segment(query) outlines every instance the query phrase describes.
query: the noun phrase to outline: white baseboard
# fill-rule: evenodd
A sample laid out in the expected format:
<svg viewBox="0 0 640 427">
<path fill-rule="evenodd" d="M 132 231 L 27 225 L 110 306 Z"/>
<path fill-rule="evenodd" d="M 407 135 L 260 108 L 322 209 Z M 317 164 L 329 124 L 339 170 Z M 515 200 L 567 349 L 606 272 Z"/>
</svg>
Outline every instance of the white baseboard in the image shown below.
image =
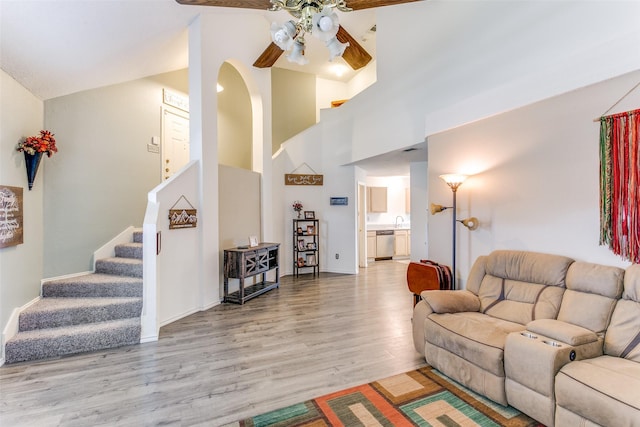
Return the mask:
<svg viewBox="0 0 640 427">
<path fill-rule="evenodd" d="M 11 315 L 6 325 L 0 338 L 0 366 L 4 365 L 5 359 L 5 343 L 17 334 L 19 329 L 19 316 L 21 312 L 34 304 L 42 298 L 39 296 L 24 305 L 13 310 Z"/>
</svg>

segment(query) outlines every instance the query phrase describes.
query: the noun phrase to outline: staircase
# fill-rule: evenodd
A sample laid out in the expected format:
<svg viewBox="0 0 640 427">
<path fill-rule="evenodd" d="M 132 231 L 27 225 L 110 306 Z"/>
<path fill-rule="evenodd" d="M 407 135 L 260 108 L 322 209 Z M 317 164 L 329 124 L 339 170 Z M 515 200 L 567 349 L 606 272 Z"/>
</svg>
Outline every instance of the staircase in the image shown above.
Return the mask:
<svg viewBox="0 0 640 427">
<path fill-rule="evenodd" d="M 5 363 L 12 363 L 56 357 L 66 355 L 140 343 L 143 286 L 142 275 L 142 231 L 136 230 L 132 242 L 115 246 L 115 258 L 96 260 L 95 273 L 47 282 L 42 286 L 42 299 L 20 313 L 18 333 L 7 341 L 5 348 Z"/>
</svg>

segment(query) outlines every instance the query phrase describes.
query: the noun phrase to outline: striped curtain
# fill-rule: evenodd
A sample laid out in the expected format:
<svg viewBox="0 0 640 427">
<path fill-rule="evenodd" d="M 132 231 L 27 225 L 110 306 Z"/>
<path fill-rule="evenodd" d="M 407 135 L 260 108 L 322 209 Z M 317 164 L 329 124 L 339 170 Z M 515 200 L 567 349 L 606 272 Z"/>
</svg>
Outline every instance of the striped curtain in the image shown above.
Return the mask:
<svg viewBox="0 0 640 427">
<path fill-rule="evenodd" d="M 634 263 L 640 263 L 640 109 L 633 111 L 602 117 L 600 121 L 600 245 L 606 245 L 616 254 Z"/>
</svg>

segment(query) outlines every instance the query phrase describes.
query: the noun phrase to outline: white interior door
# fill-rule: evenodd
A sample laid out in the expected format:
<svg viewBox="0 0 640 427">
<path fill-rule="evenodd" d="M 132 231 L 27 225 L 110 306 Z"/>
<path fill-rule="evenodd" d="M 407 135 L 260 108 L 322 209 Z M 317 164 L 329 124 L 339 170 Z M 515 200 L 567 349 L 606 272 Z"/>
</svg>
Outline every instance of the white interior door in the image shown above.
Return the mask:
<svg viewBox="0 0 640 427">
<path fill-rule="evenodd" d="M 368 266 L 367 262 L 366 227 L 366 187 L 363 183 L 358 183 L 357 217 L 358 225 L 357 223 L 358 231 L 358 266 L 364 268 Z"/>
<path fill-rule="evenodd" d="M 187 112 L 169 109 L 163 107 L 162 116 L 162 177 L 166 180 L 188 163 L 190 158 L 189 135 L 189 116 Z"/>
</svg>

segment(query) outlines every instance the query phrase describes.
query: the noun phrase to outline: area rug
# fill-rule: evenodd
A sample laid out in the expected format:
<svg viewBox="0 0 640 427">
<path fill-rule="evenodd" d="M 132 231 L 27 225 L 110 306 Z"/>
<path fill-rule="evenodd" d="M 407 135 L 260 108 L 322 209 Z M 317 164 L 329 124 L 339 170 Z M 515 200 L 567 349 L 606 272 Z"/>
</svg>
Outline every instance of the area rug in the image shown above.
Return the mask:
<svg viewBox="0 0 640 427">
<path fill-rule="evenodd" d="M 511 407 L 505 407 L 474 393 L 449 379 L 429 366 L 367 384 L 344 390 L 234 423 L 228 426 L 249 427 L 273 427 L 372 426 L 476 426 L 543 427 L 542 425 Z"/>
</svg>

